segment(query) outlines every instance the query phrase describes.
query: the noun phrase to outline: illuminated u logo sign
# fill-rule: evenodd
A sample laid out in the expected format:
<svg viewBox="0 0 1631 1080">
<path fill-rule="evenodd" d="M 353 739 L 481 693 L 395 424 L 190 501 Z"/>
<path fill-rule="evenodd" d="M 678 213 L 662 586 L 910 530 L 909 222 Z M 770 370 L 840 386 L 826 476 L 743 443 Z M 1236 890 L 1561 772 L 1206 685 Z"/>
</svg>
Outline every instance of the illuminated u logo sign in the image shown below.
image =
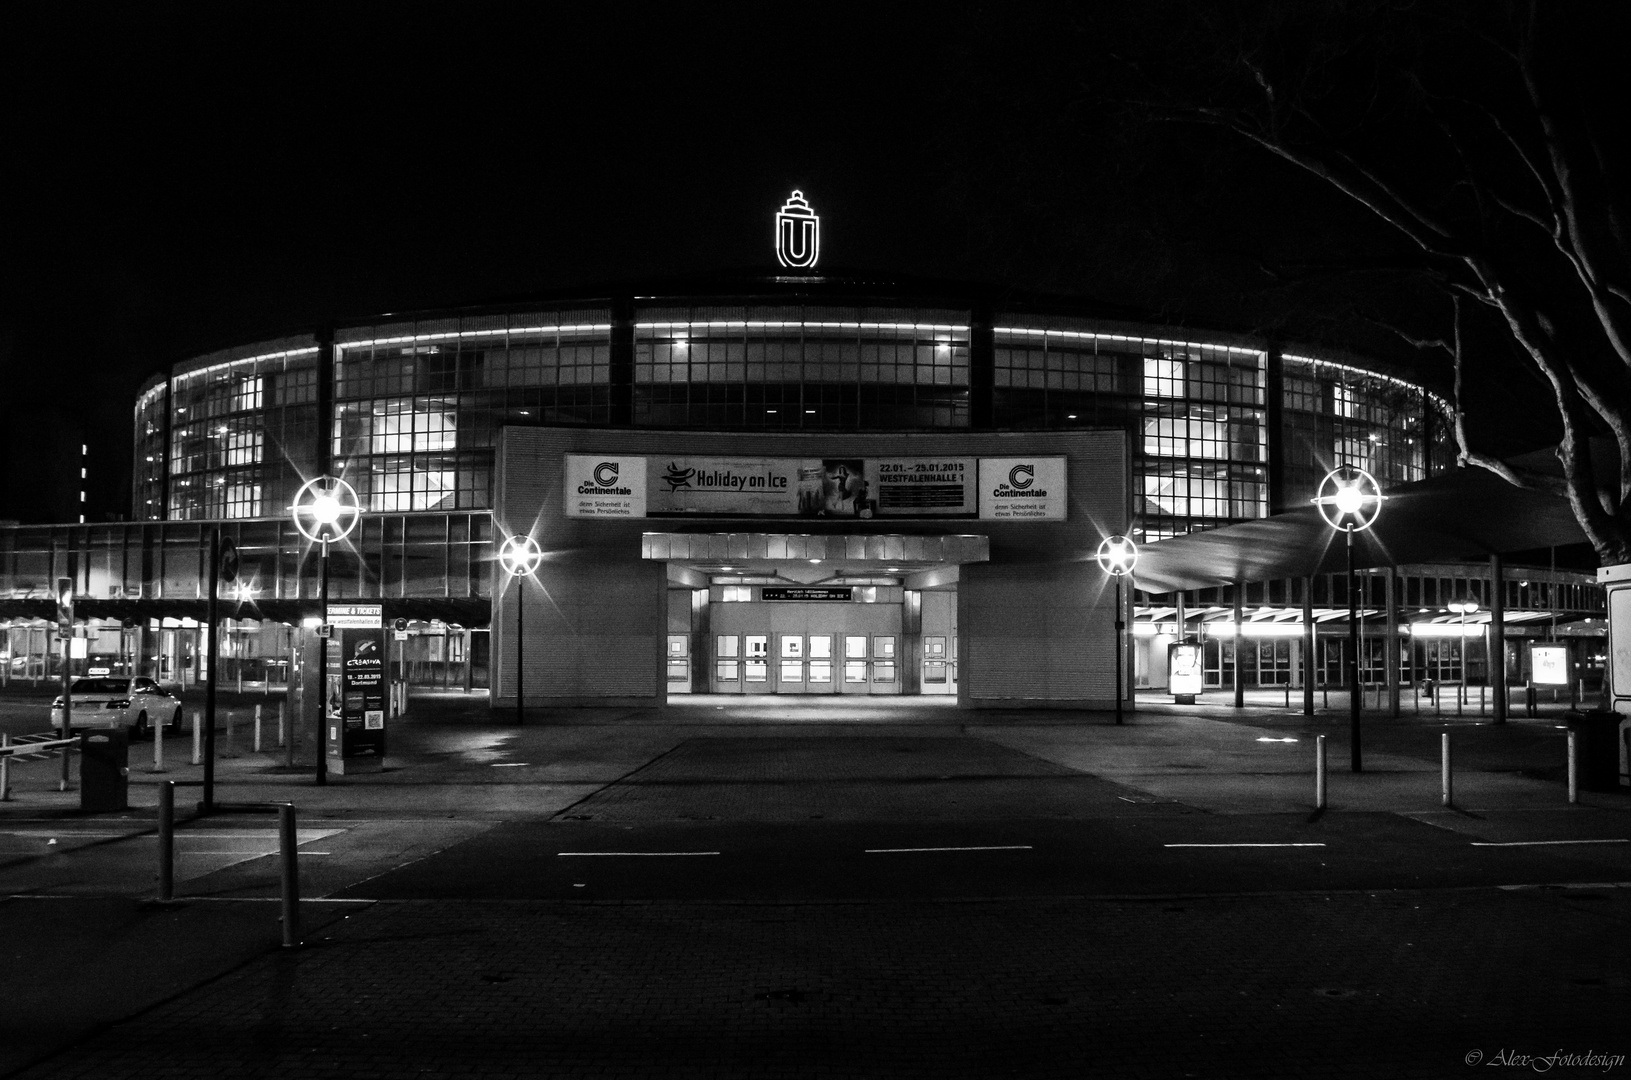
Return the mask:
<svg viewBox="0 0 1631 1080">
<path fill-rule="evenodd" d="M 1016 465 L 1010 472 L 1009 482 L 1012 487 L 1018 490 L 1028 489 L 1034 481 L 1034 467 L 1030 465 Z"/>
<path fill-rule="evenodd" d="M 777 214 L 776 248 L 778 260 L 783 267 L 798 269 L 813 269 L 819 256 L 819 218 L 807 204 L 801 191 L 795 189 L 786 203 Z"/>
</svg>

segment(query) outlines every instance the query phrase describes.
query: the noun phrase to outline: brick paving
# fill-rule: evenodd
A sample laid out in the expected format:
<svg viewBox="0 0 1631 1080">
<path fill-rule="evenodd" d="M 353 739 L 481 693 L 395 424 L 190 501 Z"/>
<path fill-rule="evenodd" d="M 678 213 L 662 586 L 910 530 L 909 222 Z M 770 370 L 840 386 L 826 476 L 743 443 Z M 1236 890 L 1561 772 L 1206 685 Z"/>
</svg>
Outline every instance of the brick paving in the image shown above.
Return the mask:
<svg viewBox="0 0 1631 1080">
<path fill-rule="evenodd" d="M 1477 890 L 1131 901 L 1056 900 L 946 903 L 753 905 L 402 902 L 362 908 L 307 949 L 267 955 L 100 1034 L 23 1073 L 20 1080 L 87 1078 L 646 1077 L 1286 1077 L 1483 1075 L 1464 1064 L 1470 1054 L 1631 1053 L 1624 1017 L 1631 1006 L 1631 889 Z M 1602 1076 L 1630 1066 L 1497 1070 Z"/>
</svg>

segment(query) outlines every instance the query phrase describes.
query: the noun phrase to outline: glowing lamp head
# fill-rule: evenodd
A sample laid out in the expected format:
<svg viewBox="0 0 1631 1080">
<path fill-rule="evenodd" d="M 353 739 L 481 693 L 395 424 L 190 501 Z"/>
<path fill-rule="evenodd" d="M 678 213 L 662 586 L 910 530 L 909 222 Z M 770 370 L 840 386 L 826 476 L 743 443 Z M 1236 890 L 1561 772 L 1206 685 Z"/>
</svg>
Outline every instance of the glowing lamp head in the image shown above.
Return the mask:
<svg viewBox="0 0 1631 1080">
<path fill-rule="evenodd" d="M 507 539 L 501 547 L 498 556 L 501 567 L 512 577 L 519 577 L 532 574 L 537 568 L 542 558 L 541 548 L 530 535 L 516 535 Z"/>
<path fill-rule="evenodd" d="M 1334 503 L 1337 509 L 1344 515 L 1351 515 L 1356 513 L 1362 508 L 1364 501 L 1364 496 L 1357 484 L 1349 483 L 1340 485 L 1334 495 Z"/>
<path fill-rule="evenodd" d="M 331 494 L 325 493 L 315 498 L 311 506 L 311 514 L 315 522 L 321 525 L 331 525 L 338 521 L 341 513 L 341 503 Z"/>
</svg>

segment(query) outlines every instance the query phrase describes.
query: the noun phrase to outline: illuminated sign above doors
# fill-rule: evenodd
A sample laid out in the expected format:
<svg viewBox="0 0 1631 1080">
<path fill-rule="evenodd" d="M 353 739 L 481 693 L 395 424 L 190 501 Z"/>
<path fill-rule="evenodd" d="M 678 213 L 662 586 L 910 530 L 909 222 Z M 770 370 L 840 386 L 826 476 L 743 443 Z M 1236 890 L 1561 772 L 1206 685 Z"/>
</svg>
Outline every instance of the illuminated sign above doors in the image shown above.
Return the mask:
<svg viewBox="0 0 1631 1080">
<path fill-rule="evenodd" d="M 814 269 L 819 255 L 819 218 L 806 202 L 801 191 L 795 189 L 776 217 L 776 253 L 781 266 L 792 269 Z"/>
<path fill-rule="evenodd" d="M 720 517 L 966 519 L 1030 521 L 1061 521 L 1067 517 L 1066 460 L 1059 456 L 995 459 L 951 456 L 856 458 L 725 457 L 676 455 L 662 457 L 570 454 L 565 456 L 564 510 L 572 518 Z"/>
</svg>

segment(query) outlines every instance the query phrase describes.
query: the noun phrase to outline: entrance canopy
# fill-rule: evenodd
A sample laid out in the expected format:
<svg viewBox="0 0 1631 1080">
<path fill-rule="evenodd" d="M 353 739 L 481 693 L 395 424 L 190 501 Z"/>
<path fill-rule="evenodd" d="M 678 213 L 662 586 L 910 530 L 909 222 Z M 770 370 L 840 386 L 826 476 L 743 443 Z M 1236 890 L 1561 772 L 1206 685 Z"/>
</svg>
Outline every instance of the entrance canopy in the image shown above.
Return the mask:
<svg viewBox="0 0 1631 1080">
<path fill-rule="evenodd" d="M 700 572 L 714 574 L 788 576 L 789 564 L 802 564 L 822 578 L 872 575 L 911 576 L 989 560 L 989 540 L 983 535 L 948 535 L 852 534 L 818 535 L 773 533 L 643 533 L 642 558 L 684 564 Z"/>
<path fill-rule="evenodd" d="M 1356 566 L 1367 568 L 1424 562 L 1486 559 L 1491 555 L 1580 543 L 1586 540 L 1565 499 L 1541 492 L 1516 488 L 1482 468 L 1466 468 L 1389 490 L 1374 527 L 1354 535 Z M 1345 539 L 1326 524 L 1315 507 L 1311 505 L 1272 517 L 1159 541 L 1144 547 L 1134 575 L 1139 588 L 1152 594 L 1345 571 Z"/>
</svg>

